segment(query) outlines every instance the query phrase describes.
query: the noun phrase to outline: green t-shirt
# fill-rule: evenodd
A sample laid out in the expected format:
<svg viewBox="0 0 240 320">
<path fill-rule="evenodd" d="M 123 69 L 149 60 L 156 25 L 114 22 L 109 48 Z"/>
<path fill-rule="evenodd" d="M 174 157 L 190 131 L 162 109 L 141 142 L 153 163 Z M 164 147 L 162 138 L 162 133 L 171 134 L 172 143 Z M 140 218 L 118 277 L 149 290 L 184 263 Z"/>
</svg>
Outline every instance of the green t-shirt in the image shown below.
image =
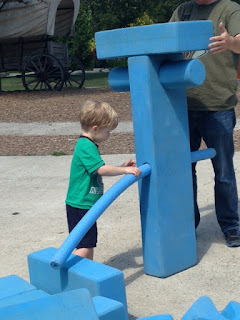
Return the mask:
<svg viewBox="0 0 240 320">
<path fill-rule="evenodd" d="M 80 137 L 77 143 L 74 151 L 71 165 L 70 174 L 69 185 L 66 200 L 67 204 L 77 208 L 84 209 L 90 209 L 103 194 L 103 188 L 102 177 L 95 171 L 100 167 L 105 164 L 101 157 L 97 145 L 93 141 L 85 137 Z"/>
<path fill-rule="evenodd" d="M 237 77 L 239 56 L 231 51 L 226 51 L 222 53 L 214 55 L 210 52 L 206 50 L 189 53 L 188 58 L 199 58 L 203 63 L 206 70 L 206 78 L 204 82 L 201 86 L 187 89 L 188 106 L 190 110 L 215 111 L 227 110 L 233 108 L 237 103 L 237 98 L 236 94 L 237 88 Z M 195 0 L 194 0 L 181 4 L 174 12 L 169 22 L 197 20 L 210 20 L 213 22 L 214 32 L 215 36 L 221 34 L 219 27 L 220 22 L 222 22 L 230 35 L 235 36 L 240 33 L 240 5 L 229 0 L 220 0 L 208 5 L 198 5 Z"/>
</svg>

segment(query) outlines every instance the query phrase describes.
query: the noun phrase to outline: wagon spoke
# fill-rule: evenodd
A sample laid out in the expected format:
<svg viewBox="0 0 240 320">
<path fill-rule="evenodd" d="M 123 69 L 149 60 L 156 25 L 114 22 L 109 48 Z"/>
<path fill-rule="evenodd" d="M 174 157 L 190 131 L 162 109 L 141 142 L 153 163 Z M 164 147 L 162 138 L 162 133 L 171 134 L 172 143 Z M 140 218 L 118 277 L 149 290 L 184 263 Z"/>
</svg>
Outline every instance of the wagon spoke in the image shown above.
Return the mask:
<svg viewBox="0 0 240 320">
<path fill-rule="evenodd" d="M 79 86 L 81 83 L 82 82 L 77 82 L 79 81 L 73 79 L 72 77 L 71 80 L 72 81 L 78 84 Z"/>
<path fill-rule="evenodd" d="M 43 70 L 42 67 L 41 61 L 39 57 L 38 56 L 37 62 L 38 60 L 39 70 L 42 71 Z"/>
<path fill-rule="evenodd" d="M 46 90 L 50 90 L 49 89 L 46 83 L 44 81 L 44 86 Z"/>
<path fill-rule="evenodd" d="M 37 87 L 40 82 L 40 80 L 39 80 L 33 89 L 33 91 L 35 91 Z"/>
<path fill-rule="evenodd" d="M 48 73 L 49 75 L 56 71 L 58 71 L 60 70 L 56 67 L 53 69 Z"/>
<path fill-rule="evenodd" d="M 50 59 L 46 59 L 46 65 L 44 70 L 46 71 L 44 72 L 48 72 L 49 70 L 52 66 L 51 62 L 47 61 Z"/>
<path fill-rule="evenodd" d="M 58 87 L 59 83 L 60 85 L 61 80 L 59 79 L 55 86 L 56 87 Z"/>
<path fill-rule="evenodd" d="M 47 58 L 45 57 L 44 61 L 44 65 L 43 70 L 46 70 L 47 64 Z"/>
<path fill-rule="evenodd" d="M 36 71 L 31 68 L 27 66 L 25 69 L 28 71 L 33 72 L 34 72 Z"/>
<path fill-rule="evenodd" d="M 37 71 L 40 71 L 36 65 L 33 60 L 31 62 Z"/>
<path fill-rule="evenodd" d="M 29 85 L 30 85 L 36 82 L 38 80 L 36 79 L 33 80 L 26 83 Z"/>
<path fill-rule="evenodd" d="M 72 82 L 66 81 L 65 82 L 65 86 L 68 87 L 68 82 L 70 86 L 73 87 L 71 83 Z"/>
<path fill-rule="evenodd" d="M 48 80 L 46 80 L 46 83 L 49 89 L 52 90 L 53 90 L 53 88 Z"/>
</svg>

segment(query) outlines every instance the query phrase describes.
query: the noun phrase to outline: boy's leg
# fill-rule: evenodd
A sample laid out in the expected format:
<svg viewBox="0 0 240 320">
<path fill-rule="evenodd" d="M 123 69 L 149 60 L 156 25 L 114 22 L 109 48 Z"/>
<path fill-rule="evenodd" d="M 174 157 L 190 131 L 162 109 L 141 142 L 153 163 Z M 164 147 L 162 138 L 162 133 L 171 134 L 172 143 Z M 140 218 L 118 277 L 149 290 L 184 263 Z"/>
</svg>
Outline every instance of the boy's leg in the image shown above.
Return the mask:
<svg viewBox="0 0 240 320">
<path fill-rule="evenodd" d="M 74 254 L 79 256 L 85 258 L 92 260 L 93 260 L 94 248 L 78 248 L 80 249 L 76 249 L 74 252 Z"/>
<path fill-rule="evenodd" d="M 93 260 L 94 247 L 96 247 L 97 239 L 97 226 L 96 222 L 95 222 L 92 227 L 88 230 L 83 238 L 78 244 L 75 251 L 74 252 L 75 255 Z M 86 209 L 82 209 L 71 207 L 70 205 L 66 205 L 67 217 L 69 233 L 73 230 L 78 223 L 81 223 L 81 219 L 87 214 L 88 210 Z"/>
</svg>

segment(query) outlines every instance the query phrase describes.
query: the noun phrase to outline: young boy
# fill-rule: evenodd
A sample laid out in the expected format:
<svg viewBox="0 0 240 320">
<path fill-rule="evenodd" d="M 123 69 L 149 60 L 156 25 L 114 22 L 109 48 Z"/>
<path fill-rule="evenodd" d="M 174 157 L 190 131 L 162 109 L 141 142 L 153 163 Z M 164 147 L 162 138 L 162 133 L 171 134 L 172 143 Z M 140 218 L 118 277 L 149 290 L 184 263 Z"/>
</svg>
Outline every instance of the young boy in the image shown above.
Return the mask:
<svg viewBox="0 0 240 320">
<path fill-rule="evenodd" d="M 103 194 L 103 185 L 101 176 L 113 176 L 132 173 L 137 177 L 141 171 L 136 167 L 136 163 L 131 159 L 120 166 L 116 167 L 105 164 L 100 155 L 97 144 L 102 142 L 108 138 L 111 131 L 117 127 L 118 123 L 117 114 L 107 103 L 103 102 L 87 101 L 82 107 L 80 111 L 80 121 L 83 132 L 77 142 L 73 155 L 70 174 L 69 184 L 66 201 L 66 207 L 69 233 L 73 229 L 87 212 L 97 201 Z M 93 260 L 93 252 L 97 242 L 97 227 L 96 222 L 77 246 L 74 254 Z"/>
</svg>

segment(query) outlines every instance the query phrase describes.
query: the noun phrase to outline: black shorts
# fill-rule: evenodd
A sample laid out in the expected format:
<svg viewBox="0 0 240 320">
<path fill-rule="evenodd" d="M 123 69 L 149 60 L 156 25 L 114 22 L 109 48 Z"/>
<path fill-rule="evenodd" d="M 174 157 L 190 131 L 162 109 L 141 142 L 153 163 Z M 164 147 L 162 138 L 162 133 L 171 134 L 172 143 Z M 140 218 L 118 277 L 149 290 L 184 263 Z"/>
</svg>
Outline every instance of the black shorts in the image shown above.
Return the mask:
<svg viewBox="0 0 240 320">
<path fill-rule="evenodd" d="M 69 234 L 73 229 L 88 211 L 88 209 L 81 209 L 73 207 L 69 205 L 66 205 L 67 218 L 68 224 Z M 76 247 L 77 249 L 82 248 L 91 248 L 96 247 L 97 239 L 97 226 L 96 221 L 94 224 L 79 243 Z"/>
</svg>

